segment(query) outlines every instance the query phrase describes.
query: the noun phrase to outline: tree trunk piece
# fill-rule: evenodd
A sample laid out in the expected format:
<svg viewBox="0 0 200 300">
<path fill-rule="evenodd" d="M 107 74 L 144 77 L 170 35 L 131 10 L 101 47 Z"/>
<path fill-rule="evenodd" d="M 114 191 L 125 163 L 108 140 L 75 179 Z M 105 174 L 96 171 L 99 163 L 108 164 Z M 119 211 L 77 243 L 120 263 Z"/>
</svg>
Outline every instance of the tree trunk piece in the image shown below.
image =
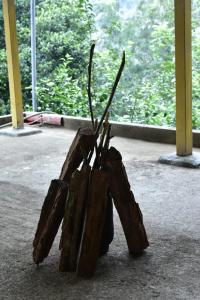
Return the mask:
<svg viewBox="0 0 200 300">
<path fill-rule="evenodd" d="M 135 202 L 135 199 L 130 187 L 125 168 L 122 162 L 122 158 L 120 153 L 112 146 L 109 150 L 105 150 L 103 154 L 103 161 L 104 169 L 109 172 L 111 180 L 110 190 L 114 201 L 114 204 L 118 212 L 120 219 L 125 235 L 130 253 L 133 255 L 141 254 L 149 245 L 145 228 L 143 222 L 143 217 L 140 209 L 138 203 Z"/>
<path fill-rule="evenodd" d="M 76 168 L 78 168 L 83 160 L 93 148 L 95 143 L 95 136 L 93 132 L 90 128 L 80 128 L 77 133 L 71 145 L 69 150 L 65 161 L 62 168 L 59 180 L 55 180 L 51 182 L 49 190 L 44 202 L 41 213 L 35 236 L 33 243 L 34 248 L 33 255 L 34 260 L 37 264 L 43 261 L 43 260 L 48 254 L 50 250 L 48 247 L 52 244 L 55 237 L 53 238 L 54 233 L 57 232 L 59 226 L 63 218 L 64 212 L 57 212 L 56 209 L 60 210 L 60 207 L 65 207 L 65 205 L 67 194 L 67 184 Z M 49 219 L 51 224 L 51 222 L 55 222 L 55 226 L 53 235 L 51 236 L 47 227 L 47 225 L 51 227 L 53 225 L 49 225 Z M 45 236 L 45 240 L 48 245 L 46 250 L 44 242 L 41 242 L 44 234 Z M 52 214 L 59 215 L 59 219 L 57 221 Z M 50 241 L 47 241 L 47 236 L 50 236 Z"/>
<path fill-rule="evenodd" d="M 60 180 L 56 180 L 57 185 L 58 184 L 56 196 L 54 192 L 50 193 L 52 196 L 49 201 L 50 203 L 48 210 L 45 211 L 47 204 L 43 205 L 43 211 L 42 211 L 37 231 L 38 233 L 34 242 L 33 259 L 36 264 L 41 263 L 48 255 L 54 240 L 64 215 L 64 210 L 66 201 L 67 191 L 67 184 Z M 42 219 L 43 216 L 47 217 L 46 221 Z"/>
<path fill-rule="evenodd" d="M 59 179 L 66 181 L 67 183 L 70 181 L 72 174 L 80 165 L 84 158 L 85 159 L 86 159 L 89 153 L 94 147 L 96 139 L 96 137 L 92 129 L 88 128 L 80 128 L 77 132 L 77 133 L 71 145 L 69 150 L 65 161 L 63 165 Z"/>
<path fill-rule="evenodd" d="M 52 180 L 46 197 L 45 198 L 41 211 L 40 217 L 35 235 L 33 243 L 33 247 L 36 247 L 40 238 L 41 235 L 44 229 L 50 213 L 54 203 L 55 198 L 59 189 L 59 184 L 60 180 L 55 179 L 53 180 Z"/>
<path fill-rule="evenodd" d="M 59 268 L 60 271 L 75 271 L 77 266 L 77 258 L 82 234 L 86 200 L 88 188 L 88 184 L 91 168 L 86 165 L 81 171 L 77 170 L 73 173 L 72 177 L 69 184 L 67 203 L 66 202 L 65 213 L 62 228 L 62 232 L 60 245 L 61 253 Z"/>
<path fill-rule="evenodd" d="M 91 173 L 91 176 L 89 184 L 88 200 L 87 204 L 86 213 L 83 232 L 81 243 L 77 269 L 77 275 L 84 277 L 92 277 L 95 271 L 98 257 L 99 257 L 103 229 L 105 221 L 107 203 L 108 197 L 107 197 L 109 182 L 109 177 L 107 173 L 101 170 L 93 169 Z"/>
</svg>

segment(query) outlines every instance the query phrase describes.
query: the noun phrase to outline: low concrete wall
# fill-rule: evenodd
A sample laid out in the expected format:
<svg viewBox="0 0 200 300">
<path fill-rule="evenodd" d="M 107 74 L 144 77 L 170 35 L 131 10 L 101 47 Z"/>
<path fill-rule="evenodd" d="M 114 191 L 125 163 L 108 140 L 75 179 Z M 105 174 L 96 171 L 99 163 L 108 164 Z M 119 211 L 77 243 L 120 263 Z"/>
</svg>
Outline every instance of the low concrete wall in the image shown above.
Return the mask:
<svg viewBox="0 0 200 300">
<path fill-rule="evenodd" d="M 193 146 L 196 147 L 200 148 L 200 131 L 198 130 L 193 130 Z"/>
<path fill-rule="evenodd" d="M 175 134 L 175 128 L 171 128 L 156 126 L 143 125 L 139 124 L 128 123 L 116 122 L 113 121 L 109 123 L 113 124 L 112 125 L 112 135 L 143 140 L 154 142 L 166 143 L 171 144 L 175 144 L 176 139 Z M 71 129 L 75 129 L 77 130 L 78 128 L 90 125 L 90 119 L 83 118 L 69 117 L 63 116 L 63 124 L 65 128 Z"/>
<path fill-rule="evenodd" d="M 7 115 L 3 116 L 0 116 L 0 125 L 3 125 L 11 122 L 12 120 L 11 119 L 11 115 Z"/>
<path fill-rule="evenodd" d="M 0 116 L 0 126 L 6 124 L 11 123 L 12 122 L 12 118 L 10 113 L 9 115 Z M 26 113 L 23 113 L 24 117 L 26 117 Z"/>
<path fill-rule="evenodd" d="M 172 144 L 176 144 L 176 132 L 175 128 L 156 126 L 144 125 L 131 123 L 113 122 L 110 122 L 112 125 L 112 135 L 117 136 L 142 140 L 146 141 L 163 143 Z M 76 130 L 81 127 L 91 126 L 90 118 L 82 118 L 74 117 L 62 116 L 62 123 L 65 128 L 70 129 Z M 200 147 L 200 130 L 193 130 L 193 147 Z M 2 125 L 11 122 L 11 115 L 0 116 L 0 125 Z"/>
<path fill-rule="evenodd" d="M 158 126 L 143 125 L 139 124 L 129 123 L 115 122 L 113 121 L 109 123 L 113 124 L 112 125 L 112 135 L 117 136 L 142 140 L 146 141 L 163 143 L 172 144 L 176 144 L 176 132 L 175 128 L 164 127 Z M 90 119 L 86 118 L 82 118 L 62 116 L 63 120 L 63 126 L 68 129 L 72 129 L 76 130 L 81 127 L 90 126 Z M 200 130 L 193 130 L 193 143 L 194 147 L 200 147 Z"/>
</svg>

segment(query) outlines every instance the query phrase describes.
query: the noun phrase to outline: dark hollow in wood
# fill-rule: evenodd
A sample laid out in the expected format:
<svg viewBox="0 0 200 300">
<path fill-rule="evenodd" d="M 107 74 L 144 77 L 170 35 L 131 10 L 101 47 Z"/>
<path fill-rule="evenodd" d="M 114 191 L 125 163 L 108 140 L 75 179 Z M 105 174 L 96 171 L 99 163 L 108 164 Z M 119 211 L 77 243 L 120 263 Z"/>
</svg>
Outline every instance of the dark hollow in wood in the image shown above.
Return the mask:
<svg viewBox="0 0 200 300">
<path fill-rule="evenodd" d="M 143 217 L 140 209 L 138 203 L 136 203 L 135 199 L 130 187 L 125 168 L 122 162 L 122 158 L 120 153 L 112 146 L 109 150 L 105 150 L 103 154 L 103 161 L 104 169 L 109 172 L 111 180 L 110 190 L 114 201 L 115 206 L 118 212 L 128 245 L 129 251 L 132 255 L 136 255 L 142 253 L 149 245 L 145 228 L 143 222 Z"/>
<path fill-rule="evenodd" d="M 87 195 L 88 184 L 91 168 L 86 165 L 80 171 L 76 170 L 73 174 L 69 184 L 67 201 L 65 209 L 65 213 L 62 228 L 62 232 L 60 245 L 61 253 L 59 268 L 60 271 L 75 271 L 77 264 L 77 259 L 80 243 L 82 233 L 84 216 L 85 210 L 85 203 Z"/>
<path fill-rule="evenodd" d="M 100 250 L 100 246 L 102 235 L 103 228 L 105 221 L 106 209 L 108 197 L 107 197 L 109 182 L 109 177 L 107 173 L 101 170 L 93 169 L 91 175 L 89 186 L 88 199 L 85 220 L 79 255 L 77 270 L 77 275 L 84 277 L 90 277 L 94 274 Z"/>
<path fill-rule="evenodd" d="M 105 222 L 104 224 L 102 236 L 100 250 L 100 255 L 103 255 L 107 253 L 109 249 L 109 246 L 112 241 L 114 237 L 114 231 L 113 212 L 113 203 L 111 195 L 109 191 L 108 192 L 107 198 L 108 196 L 106 211 Z"/>
<path fill-rule="evenodd" d="M 86 159 L 89 153 L 94 147 L 96 141 L 96 137 L 92 129 L 88 128 L 80 128 L 77 133 L 71 145 L 69 150 L 65 161 L 63 165 L 59 179 L 69 182 L 70 179 L 72 174 L 80 165 L 84 158 L 85 159 Z"/>
<path fill-rule="evenodd" d="M 45 222 L 45 226 L 41 227 L 41 225 L 38 227 L 40 227 L 39 231 L 41 235 L 37 235 L 37 237 L 33 252 L 33 259 L 36 264 L 38 264 L 42 262 L 48 255 L 58 230 L 61 222 L 63 218 L 65 205 L 66 201 L 67 191 L 67 184 L 61 180 L 57 180 L 58 187 L 56 187 L 57 190 L 56 197 L 53 196 L 55 195 L 54 191 L 50 194 L 54 197 L 48 201 L 52 202 L 51 203 L 51 211 L 48 213 L 46 221 L 41 219 L 38 224 L 43 224 L 41 223 Z M 45 212 L 41 213 L 41 217 L 46 217 L 46 213 L 48 210 Z"/>
</svg>

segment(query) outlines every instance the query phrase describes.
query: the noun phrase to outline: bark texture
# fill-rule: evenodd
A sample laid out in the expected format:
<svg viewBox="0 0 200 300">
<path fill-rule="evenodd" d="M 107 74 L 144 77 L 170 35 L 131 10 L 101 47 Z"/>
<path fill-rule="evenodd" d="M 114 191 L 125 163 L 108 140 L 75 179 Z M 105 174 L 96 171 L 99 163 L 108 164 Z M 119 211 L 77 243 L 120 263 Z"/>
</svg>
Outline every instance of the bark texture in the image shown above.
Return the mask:
<svg viewBox="0 0 200 300">
<path fill-rule="evenodd" d="M 143 222 L 143 217 L 139 206 L 136 202 L 128 180 L 125 168 L 122 162 L 122 158 L 120 153 L 112 146 L 109 150 L 105 150 L 103 154 L 103 165 L 105 170 L 109 172 L 110 176 L 110 189 L 114 202 L 116 208 L 118 212 L 120 219 L 125 234 L 130 254 L 136 255 L 142 253 L 149 245 L 145 228 Z"/>
<path fill-rule="evenodd" d="M 100 251 L 100 255 L 103 255 L 107 253 L 109 249 L 109 245 L 110 245 L 114 237 L 114 231 L 113 212 L 113 203 L 111 195 L 109 191 L 108 192 L 107 198 L 108 197 L 107 203 L 105 220 L 103 230 L 101 242 Z"/>
<path fill-rule="evenodd" d="M 96 139 L 96 137 L 92 129 L 88 128 L 80 128 L 77 132 L 77 133 L 71 145 L 69 150 L 65 161 L 63 165 L 59 179 L 69 182 L 71 178 L 72 173 L 78 168 L 83 160 L 84 159 L 86 159 L 90 151 L 92 151 L 94 147 Z"/>
<path fill-rule="evenodd" d="M 61 180 L 57 180 L 56 182 L 58 186 L 54 187 L 54 185 L 51 185 L 47 196 L 46 201 L 43 206 L 39 222 L 36 237 L 34 241 L 33 259 L 36 264 L 42 263 L 43 259 L 48 256 L 50 250 L 64 215 L 64 210 L 66 201 L 67 191 L 67 184 Z M 49 207 L 47 204 L 47 198 L 49 202 Z M 56 191 L 52 191 L 55 187 Z M 51 206 L 51 211 L 50 209 Z"/>
<path fill-rule="evenodd" d="M 65 213 L 62 228 L 61 242 L 60 243 L 61 255 L 59 267 L 59 271 L 75 271 L 77 264 L 77 259 L 80 243 L 82 233 L 84 216 L 85 212 L 85 207 L 88 187 L 88 183 L 91 169 L 90 166 L 84 166 L 81 171 L 77 170 L 73 174 L 69 185 L 67 203 L 66 202 Z"/>
<path fill-rule="evenodd" d="M 107 173 L 101 170 L 93 169 L 91 175 L 89 186 L 88 198 L 87 207 L 82 238 L 79 256 L 77 270 L 77 275 L 84 277 L 89 277 L 93 276 L 96 268 L 97 260 L 99 256 L 103 229 L 105 221 L 107 203 L 108 197 L 107 197 L 109 182 L 109 177 Z"/>
</svg>

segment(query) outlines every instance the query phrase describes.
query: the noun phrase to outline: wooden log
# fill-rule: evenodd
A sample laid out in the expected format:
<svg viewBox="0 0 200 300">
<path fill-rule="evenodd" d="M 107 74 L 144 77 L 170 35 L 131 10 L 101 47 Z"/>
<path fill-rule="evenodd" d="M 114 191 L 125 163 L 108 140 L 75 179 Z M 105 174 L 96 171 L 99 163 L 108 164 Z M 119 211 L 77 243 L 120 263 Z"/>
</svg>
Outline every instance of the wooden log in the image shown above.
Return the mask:
<svg viewBox="0 0 200 300">
<path fill-rule="evenodd" d="M 106 211 L 106 215 L 103 230 L 101 242 L 100 251 L 100 255 L 103 255 L 107 253 L 109 249 L 109 246 L 112 241 L 114 237 L 114 231 L 113 212 L 113 204 L 112 197 L 109 191 L 108 192 L 107 198 L 108 196 Z"/>
<path fill-rule="evenodd" d="M 91 173 L 88 195 L 88 199 L 85 219 L 83 232 L 80 249 L 78 261 L 77 271 L 77 275 L 84 277 L 89 277 L 93 276 L 96 268 L 97 260 L 99 256 L 100 250 L 100 246 L 102 237 L 102 233 L 105 220 L 107 201 L 108 197 L 107 197 L 109 182 L 109 177 L 107 173 L 101 170 L 93 169 Z"/>
<path fill-rule="evenodd" d="M 109 150 L 105 150 L 103 154 L 103 166 L 105 170 L 109 172 L 111 180 L 110 190 L 114 201 L 115 206 L 118 212 L 128 245 L 129 251 L 132 255 L 136 255 L 142 253 L 149 245 L 145 228 L 143 222 L 143 217 L 140 209 L 138 203 L 136 203 L 134 196 L 130 188 L 130 186 L 125 168 L 122 162 L 122 158 L 120 153 L 112 146 Z"/>
<path fill-rule="evenodd" d="M 37 264 L 41 263 L 48 255 L 54 240 L 64 215 L 64 210 L 66 201 L 67 191 L 67 184 L 61 180 L 57 180 L 58 188 L 55 198 L 54 191 L 52 194 L 52 199 L 49 200 L 51 204 L 49 206 L 47 210 L 42 212 L 40 216 L 47 216 L 47 218 L 46 222 L 41 218 L 39 222 L 38 229 L 38 233 L 35 240 L 34 244 L 33 257 L 34 262 Z M 42 224 L 46 224 L 44 226 L 40 225 Z M 48 211 L 48 215 L 46 215 L 47 212 Z"/>
<path fill-rule="evenodd" d="M 41 235 L 44 230 L 45 227 L 50 213 L 54 203 L 57 192 L 58 194 L 60 180 L 53 179 L 55 180 L 52 180 L 46 197 L 45 198 L 41 211 L 41 212 L 37 228 L 34 239 L 33 243 L 33 247 L 36 247 L 40 238 Z"/>
<path fill-rule="evenodd" d="M 65 161 L 62 168 L 59 180 L 51 182 L 49 190 L 46 198 L 45 198 L 36 232 L 35 237 L 33 243 L 34 248 L 33 254 L 33 258 L 36 263 L 40 263 L 44 259 L 46 254 L 51 249 L 45 249 L 44 243 L 40 241 L 45 233 L 45 239 L 48 245 L 52 245 L 53 239 L 56 237 L 51 236 L 49 232 L 49 228 L 46 226 L 53 226 L 52 222 L 55 222 L 54 227 L 54 233 L 57 232 L 59 226 L 62 220 L 64 213 L 59 211 L 60 207 L 65 207 L 66 198 L 67 194 L 67 187 L 66 183 L 68 183 L 70 179 L 72 174 L 79 166 L 83 160 L 93 148 L 96 140 L 96 136 L 90 128 L 80 128 L 77 133 L 73 141 L 68 153 Z M 59 215 L 59 220 L 57 221 L 54 216 Z M 48 235 L 50 235 L 50 241 L 46 240 Z M 44 251 L 42 250 L 44 246 Z"/>
<path fill-rule="evenodd" d="M 65 161 L 63 165 L 59 179 L 69 182 L 73 172 L 77 169 L 83 160 L 83 159 L 87 157 L 89 153 L 94 147 L 96 139 L 96 136 L 91 128 L 80 128 L 77 132 L 77 133 L 71 145 L 69 150 Z"/>
<path fill-rule="evenodd" d="M 65 213 L 62 228 L 62 232 L 60 245 L 61 253 L 59 268 L 60 271 L 75 271 L 77 266 L 77 260 L 80 243 L 82 234 L 86 200 L 88 188 L 88 184 L 91 168 L 90 166 L 86 165 L 80 171 L 76 170 L 73 174 L 69 184 L 67 201 L 65 209 Z"/>
</svg>

